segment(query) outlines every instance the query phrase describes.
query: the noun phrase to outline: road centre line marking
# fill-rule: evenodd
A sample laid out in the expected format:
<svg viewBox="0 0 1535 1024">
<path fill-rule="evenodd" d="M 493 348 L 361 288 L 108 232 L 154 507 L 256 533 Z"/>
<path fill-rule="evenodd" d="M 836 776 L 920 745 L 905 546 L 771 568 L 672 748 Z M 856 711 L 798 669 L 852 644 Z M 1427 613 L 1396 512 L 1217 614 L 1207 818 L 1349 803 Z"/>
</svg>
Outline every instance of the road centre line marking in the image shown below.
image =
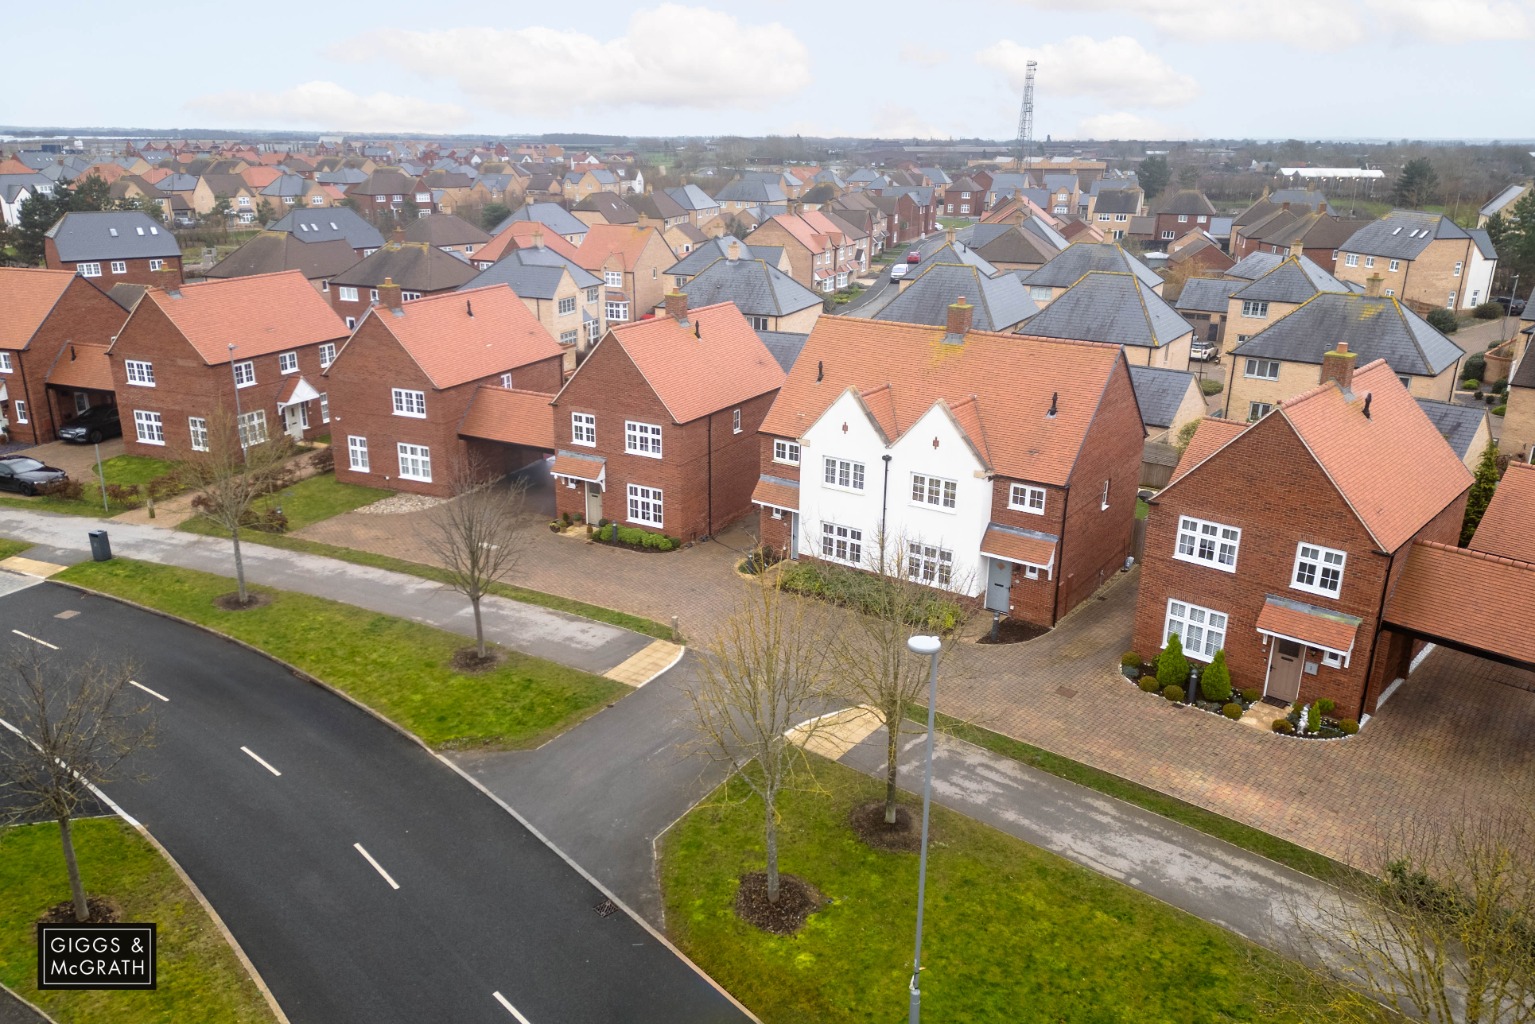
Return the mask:
<svg viewBox="0 0 1535 1024">
<path fill-rule="evenodd" d="M 149 688 L 134 680 L 128 680 L 130 684 L 159 699 L 165 702 L 170 702 L 168 698 L 154 690 Z"/>
<path fill-rule="evenodd" d="M 527 1018 L 522 1014 L 498 991 L 493 993 L 494 998 L 521 1024 L 530 1024 Z"/>
<path fill-rule="evenodd" d="M 245 753 L 275 776 L 281 776 L 282 773 L 265 760 L 248 748 L 243 746 L 239 749 Z"/>
<path fill-rule="evenodd" d="M 13 634 L 17 635 L 53 650 L 60 650 L 57 646 L 18 630 L 12 629 Z"/>
<path fill-rule="evenodd" d="M 365 858 L 393 889 L 398 890 L 400 886 L 359 843 L 354 843 L 354 848 Z"/>
</svg>

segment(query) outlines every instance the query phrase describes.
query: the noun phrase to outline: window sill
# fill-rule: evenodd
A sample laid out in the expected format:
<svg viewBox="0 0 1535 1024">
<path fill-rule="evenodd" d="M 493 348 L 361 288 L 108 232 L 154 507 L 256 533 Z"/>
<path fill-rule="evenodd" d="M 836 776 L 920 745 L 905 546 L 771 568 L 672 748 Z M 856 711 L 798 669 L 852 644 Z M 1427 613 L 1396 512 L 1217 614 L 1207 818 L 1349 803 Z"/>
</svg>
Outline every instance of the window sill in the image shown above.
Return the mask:
<svg viewBox="0 0 1535 1024">
<path fill-rule="evenodd" d="M 664 528 L 663 523 L 633 518 L 626 518 L 626 522 L 637 526 L 648 527 L 659 530 Z"/>
<path fill-rule="evenodd" d="M 951 515 L 957 514 L 957 507 L 950 507 L 939 504 L 934 504 L 923 501 L 917 501 L 913 500 L 908 502 L 908 506 L 912 508 L 917 509 L 939 512 Z"/>
<path fill-rule="evenodd" d="M 396 479 L 409 480 L 415 482 L 422 482 L 431 483 L 432 479 L 429 477 L 424 477 L 408 476 L 403 474 L 399 474 Z"/>
<path fill-rule="evenodd" d="M 632 456 L 641 457 L 657 460 L 663 460 L 663 453 L 644 452 L 632 449 L 626 448 L 624 454 Z"/>
<path fill-rule="evenodd" d="M 865 489 L 848 487 L 823 482 L 823 488 L 836 491 L 858 495 L 863 495 L 866 493 Z"/>
<path fill-rule="evenodd" d="M 1289 587 L 1290 589 L 1316 596 L 1337 600 L 1341 591 L 1341 583 L 1338 590 L 1330 590 L 1314 587 L 1310 587 L 1300 584 L 1292 582 Z"/>
<path fill-rule="evenodd" d="M 148 445 L 161 446 L 165 446 L 165 440 L 155 440 L 138 438 L 137 443 Z"/>
<path fill-rule="evenodd" d="M 1023 506 L 1014 505 L 1010 503 L 1007 507 L 1009 511 L 1016 511 L 1034 515 L 1045 516 L 1045 509 L 1035 509 Z"/>
<path fill-rule="evenodd" d="M 1235 575 L 1236 571 L 1235 565 L 1229 566 L 1219 563 L 1196 558 L 1176 552 L 1171 556 L 1176 560 L 1191 564 L 1215 569 Z"/>
<path fill-rule="evenodd" d="M 588 441 L 575 439 L 574 438 L 569 442 L 574 446 L 578 446 L 582 447 L 595 448 L 596 444 L 595 440 Z"/>
<path fill-rule="evenodd" d="M 426 415 L 423 413 L 410 413 L 395 411 L 392 415 L 403 418 L 426 419 Z"/>
<path fill-rule="evenodd" d="M 788 461 L 775 458 L 771 460 L 773 464 L 795 467 L 799 467 L 800 463 L 796 461 Z"/>
<path fill-rule="evenodd" d="M 128 386 L 137 387 L 153 388 L 157 386 L 153 383 L 147 383 L 132 381 L 131 380 L 127 382 Z M 8 373 L 9 371 L 2 371 Z"/>
</svg>

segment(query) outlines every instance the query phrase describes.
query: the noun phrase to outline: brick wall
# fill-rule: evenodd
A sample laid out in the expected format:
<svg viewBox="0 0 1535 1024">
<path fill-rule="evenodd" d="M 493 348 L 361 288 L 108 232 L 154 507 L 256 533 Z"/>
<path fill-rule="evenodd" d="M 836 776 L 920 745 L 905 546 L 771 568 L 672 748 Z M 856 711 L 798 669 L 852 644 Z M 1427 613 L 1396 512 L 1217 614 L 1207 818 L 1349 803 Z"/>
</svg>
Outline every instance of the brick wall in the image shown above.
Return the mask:
<svg viewBox="0 0 1535 1024">
<path fill-rule="evenodd" d="M 815 289 L 813 277 L 813 254 L 778 223 L 770 220 L 761 225 L 752 233 L 752 245 L 779 246 L 784 248 L 790 267 L 788 273 L 791 278 L 807 288 Z"/>
<path fill-rule="evenodd" d="M 1342 252 L 1332 272 L 1342 281 L 1365 283 L 1370 276 L 1377 274 L 1382 277 L 1382 295 L 1387 288 L 1400 300 L 1424 303 L 1431 308 L 1445 308 L 1450 293 L 1455 291 L 1459 306 L 1461 291 L 1467 280 L 1466 271 L 1470 264 L 1473 242 L 1469 239 L 1436 239 L 1430 243 L 1416 259 L 1399 261 L 1398 271 L 1390 271 L 1390 258 L 1375 256 L 1374 267 L 1367 266 L 1368 257 L 1360 255 L 1357 266 L 1348 266 Z M 1461 274 L 1454 274 L 1455 263 L 1462 264 Z"/>
<path fill-rule="evenodd" d="M 1062 577 L 1059 545 L 1056 563 L 1051 573 L 1040 572 L 1037 578 L 1031 580 L 1023 567 L 1015 564 L 1009 593 L 1010 617 L 1045 626 L 1053 625 L 1057 618 L 1056 608 Z M 993 481 L 991 521 L 999 525 L 1051 534 L 1059 537 L 1064 534 L 1068 489 L 1046 486 L 1045 508 L 1042 514 L 1035 514 L 1009 507 L 1012 479 L 998 478 Z M 1041 487 L 1037 482 L 1016 481 Z M 982 572 L 989 572 L 989 567 L 983 564 Z M 989 585 L 989 579 L 980 582 Z"/>
<path fill-rule="evenodd" d="M 147 258 L 122 260 L 125 266 L 124 273 L 114 273 L 111 268 L 113 262 L 110 257 L 99 260 L 66 262 L 59 259 L 54 239 L 45 239 L 45 265 L 50 269 L 61 269 L 77 272 L 80 262 L 99 263 L 101 272 L 99 276 L 84 278 L 102 292 L 108 292 L 115 284 L 126 283 L 164 286 L 169 282 L 180 284 L 183 280 L 182 260 L 179 255 L 157 259 L 162 269 L 157 271 L 151 269 L 151 260 Z"/>
<path fill-rule="evenodd" d="M 1516 455 L 1522 454 L 1529 459 L 1535 446 L 1535 389 L 1520 387 L 1510 387 L 1507 393 L 1507 406 L 1500 438 L 1500 448 L 1505 454 Z"/>
<path fill-rule="evenodd" d="M 25 350 L 12 353 L 13 371 L 1 377 L 10 396 L 6 412 L 10 421 L 9 434 L 12 441 L 39 444 L 57 440 L 57 428 L 75 416 L 74 405 L 54 401 L 54 395 L 46 387 L 47 377 L 68 342 L 107 344 L 122 327 L 128 315 L 124 309 L 85 279 L 76 277 L 70 283 L 28 342 Z M 20 423 L 16 420 L 14 402 L 19 399 L 26 403 L 28 423 Z M 110 403 L 110 397 L 92 394 L 94 404 Z"/>
</svg>

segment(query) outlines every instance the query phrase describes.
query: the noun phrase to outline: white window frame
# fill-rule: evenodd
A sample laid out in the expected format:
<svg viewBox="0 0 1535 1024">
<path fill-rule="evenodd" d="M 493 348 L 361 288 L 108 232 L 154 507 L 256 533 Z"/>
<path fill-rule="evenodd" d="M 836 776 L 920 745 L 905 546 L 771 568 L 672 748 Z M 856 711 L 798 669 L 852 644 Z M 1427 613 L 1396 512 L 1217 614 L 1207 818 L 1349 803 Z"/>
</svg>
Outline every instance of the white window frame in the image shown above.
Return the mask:
<svg viewBox="0 0 1535 1024">
<path fill-rule="evenodd" d="M 621 289 L 623 285 L 623 271 L 604 270 L 604 282 L 607 287 Z"/>
<path fill-rule="evenodd" d="M 1241 536 L 1241 528 L 1188 516 L 1180 516 L 1173 557 L 1179 560 L 1207 566 L 1230 573 L 1236 572 Z"/>
<path fill-rule="evenodd" d="M 1460 277 L 1463 269 L 1463 261 L 1457 261 L 1454 266 L 1453 276 Z"/>
<path fill-rule="evenodd" d="M 595 414 L 574 412 L 571 415 L 571 436 L 572 444 L 590 447 L 596 446 Z"/>
<path fill-rule="evenodd" d="M 513 376 L 511 372 L 505 372 L 500 375 L 500 386 L 507 389 L 513 389 Z"/>
<path fill-rule="evenodd" d="M 609 321 L 627 322 L 628 316 L 628 301 L 606 301 L 604 307 L 605 318 Z"/>
<path fill-rule="evenodd" d="M 424 391 L 398 388 L 391 389 L 393 414 L 399 416 L 424 419 L 426 415 L 425 396 Z"/>
<path fill-rule="evenodd" d="M 355 302 L 359 300 L 359 295 L 358 288 L 354 286 L 338 286 L 338 300 L 345 302 Z"/>
<path fill-rule="evenodd" d="M 781 464 L 798 466 L 800 462 L 800 445 L 796 442 L 783 439 L 774 439 L 772 461 Z"/>
<path fill-rule="evenodd" d="M 152 388 L 156 386 L 153 370 L 152 362 L 140 360 L 124 360 L 124 365 L 126 380 L 129 385 Z"/>
<path fill-rule="evenodd" d="M 347 439 L 349 467 L 353 471 L 369 473 L 369 459 L 367 438 L 350 434 Z"/>
<path fill-rule="evenodd" d="M 319 396 L 321 423 L 329 423 L 331 418 L 329 405 L 328 392 L 322 392 Z"/>
<path fill-rule="evenodd" d="M 1367 268 L 1373 268 L 1375 265 L 1375 258 L 1372 254 L 1371 256 L 1366 256 L 1364 266 Z"/>
<path fill-rule="evenodd" d="M 866 480 L 865 466 L 861 463 L 829 456 L 823 458 L 823 484 L 834 489 L 859 493 L 863 493 Z"/>
<path fill-rule="evenodd" d="M 136 409 L 133 414 L 137 439 L 139 443 L 161 446 L 165 445 L 161 413 Z"/>
<path fill-rule="evenodd" d="M 756 331 L 764 332 L 769 330 L 769 317 L 757 315 L 748 315 L 747 318 L 751 327 Z"/>
<path fill-rule="evenodd" d="M 625 420 L 625 453 L 654 459 L 661 459 L 663 455 L 662 426 L 655 424 Z"/>
<path fill-rule="evenodd" d="M 252 386 L 256 384 L 254 365 L 253 360 L 246 360 L 232 364 L 232 372 L 237 388 L 243 388 Z"/>
<path fill-rule="evenodd" d="M 261 444 L 269 439 L 266 413 L 265 409 L 260 409 L 241 414 L 237 419 L 238 432 L 242 448 L 246 448 L 253 444 Z"/>
<path fill-rule="evenodd" d="M 737 434 L 742 433 L 742 427 L 741 410 L 738 408 L 732 410 L 732 433 Z"/>
<path fill-rule="evenodd" d="M 1455 307 L 1456 293 L 1452 291 L 1449 295 L 1445 307 L 1447 309 L 1453 310 Z"/>
<path fill-rule="evenodd" d="M 113 260 L 110 264 L 110 270 L 113 275 L 127 274 L 127 264 L 125 260 Z"/>
<path fill-rule="evenodd" d="M 398 474 L 400 478 L 421 482 L 432 482 L 430 449 L 426 446 L 397 442 Z"/>
<path fill-rule="evenodd" d="M 1344 262 L 1346 267 L 1357 267 L 1359 264 L 1359 254 L 1349 253 L 1344 254 Z"/>
<path fill-rule="evenodd" d="M 600 286 L 590 286 L 585 289 L 585 297 L 587 302 L 594 303 L 600 301 Z M 685 282 L 686 278 L 678 278 L 678 284 L 679 288 Z"/>
<path fill-rule="evenodd" d="M 1292 569 L 1291 588 L 1326 597 L 1335 598 L 1340 597 L 1342 580 L 1346 569 L 1347 553 L 1341 550 L 1329 548 L 1321 545 L 1302 541 L 1298 543 L 1295 559 Z M 1308 567 L 1312 579 L 1309 583 L 1302 580 L 1303 566 Z M 1329 589 L 1323 582 L 1331 573 L 1336 585 Z"/>
<path fill-rule="evenodd" d="M 1272 403 L 1256 402 L 1249 402 L 1249 411 L 1248 422 L 1256 422 L 1272 412 L 1273 408 Z"/>
<path fill-rule="evenodd" d="M 352 316 L 348 316 L 344 318 L 346 326 L 349 331 L 354 330 L 356 326 L 356 318 Z"/>
<path fill-rule="evenodd" d="M 8 351 L 0 351 L 0 373 L 4 373 L 8 374 L 13 372 L 12 354 Z"/>
<path fill-rule="evenodd" d="M 957 503 L 957 481 L 915 472 L 911 474 L 911 504 L 924 505 L 951 512 L 955 510 Z"/>
<path fill-rule="evenodd" d="M 401 291 L 401 302 L 409 302 L 419 300 L 422 296 L 422 292 L 410 291 Z"/>
<path fill-rule="evenodd" d="M 574 315 L 577 310 L 577 299 L 573 296 L 567 296 L 558 299 L 557 311 L 559 316 L 565 316 Z"/>
<path fill-rule="evenodd" d="M 1388 269 L 1389 272 L 1398 272 L 1400 268 L 1400 261 L 1396 259 L 1389 260 Z M 1461 264 L 1457 263 L 1456 265 L 1455 276 L 1459 276 Z"/>
<path fill-rule="evenodd" d="M 282 352 L 278 355 L 279 369 L 281 374 L 286 375 L 298 372 L 298 356 L 296 351 Z"/>
<path fill-rule="evenodd" d="M 602 325 L 600 321 L 593 320 L 587 323 L 587 336 L 589 342 L 595 342 L 599 340 L 601 335 Z"/>
<path fill-rule="evenodd" d="M 15 418 L 16 424 L 25 424 L 29 423 L 28 413 L 25 400 L 15 398 L 12 402 L 13 411 Z"/>
<path fill-rule="evenodd" d="M 1179 634 L 1186 658 L 1208 663 L 1212 661 L 1216 651 L 1222 649 L 1230 623 L 1227 613 L 1169 598 L 1164 624 L 1163 641 L 1164 647 L 1170 635 Z M 1210 643 L 1210 636 L 1219 636 L 1219 643 Z M 1191 632 L 1198 632 L 1192 645 L 1189 638 Z M 1214 619 L 1219 619 L 1219 625 L 1215 625 Z M 1174 629 L 1175 624 L 1182 628 Z"/>
<path fill-rule="evenodd" d="M 1243 300 L 1241 315 L 1246 318 L 1263 318 L 1267 316 L 1269 302 L 1262 300 Z"/>
<path fill-rule="evenodd" d="M 1257 357 L 1246 357 L 1243 374 L 1245 378 L 1278 381 L 1280 373 L 1280 360 Z M 1263 372 L 1271 367 L 1273 372 Z"/>
<path fill-rule="evenodd" d="M 189 417 L 188 421 L 190 444 L 193 451 L 209 451 L 209 435 L 206 417 Z"/>
<path fill-rule="evenodd" d="M 1038 515 L 1045 515 L 1048 494 L 1044 488 L 1028 484 L 1012 483 L 1010 486 L 1008 508 Z"/>
<path fill-rule="evenodd" d="M 821 557 L 829 561 L 858 566 L 862 566 L 862 530 L 824 521 L 822 522 Z"/>
<path fill-rule="evenodd" d="M 664 528 L 664 497 L 662 489 L 630 483 L 627 487 L 627 521 L 659 528 Z"/>
<path fill-rule="evenodd" d="M 946 589 L 951 586 L 953 571 L 953 552 L 932 545 L 912 544 L 908 549 L 907 578 L 913 581 Z"/>
<path fill-rule="evenodd" d="M 336 347 L 334 343 L 326 342 L 319 345 L 319 353 L 320 365 L 322 369 L 328 368 L 335 361 L 336 355 Z"/>
<path fill-rule="evenodd" d="M 88 278 L 94 278 L 102 276 L 100 262 L 82 262 L 77 265 L 77 272 L 80 276 Z"/>
</svg>

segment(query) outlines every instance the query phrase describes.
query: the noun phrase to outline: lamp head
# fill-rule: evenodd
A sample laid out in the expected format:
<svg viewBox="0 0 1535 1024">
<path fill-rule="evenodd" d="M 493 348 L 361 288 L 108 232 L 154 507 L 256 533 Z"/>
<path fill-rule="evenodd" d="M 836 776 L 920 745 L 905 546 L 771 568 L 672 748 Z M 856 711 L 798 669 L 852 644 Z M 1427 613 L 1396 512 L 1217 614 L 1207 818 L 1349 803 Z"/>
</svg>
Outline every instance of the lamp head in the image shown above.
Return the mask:
<svg viewBox="0 0 1535 1024">
<path fill-rule="evenodd" d="M 915 654 L 925 656 L 934 656 L 938 654 L 941 648 L 941 642 L 940 637 L 924 635 L 915 635 L 908 640 L 908 649 Z"/>
</svg>

